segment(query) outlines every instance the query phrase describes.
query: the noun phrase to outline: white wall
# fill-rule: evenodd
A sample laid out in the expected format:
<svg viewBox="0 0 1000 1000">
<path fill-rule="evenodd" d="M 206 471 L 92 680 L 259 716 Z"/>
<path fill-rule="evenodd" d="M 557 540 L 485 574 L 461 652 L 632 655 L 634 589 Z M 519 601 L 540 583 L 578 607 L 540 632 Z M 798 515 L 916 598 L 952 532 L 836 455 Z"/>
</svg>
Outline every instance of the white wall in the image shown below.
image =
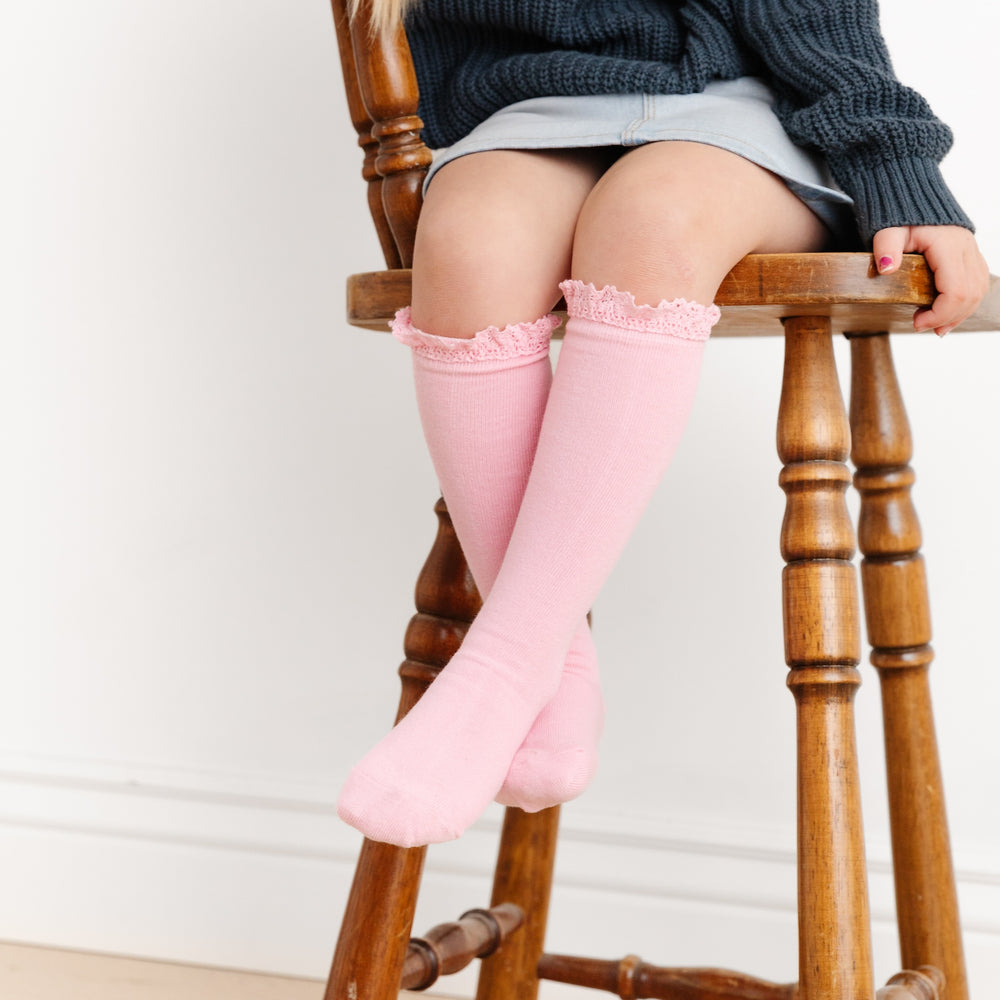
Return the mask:
<svg viewBox="0 0 1000 1000">
<path fill-rule="evenodd" d="M 324 2 L 109 0 L 7 4 L 0 15 L 1 135 L 0 437 L 5 486 L 0 503 L 0 938 L 325 977 L 359 838 L 335 819 L 332 802 L 352 760 L 389 726 L 414 578 L 432 537 L 435 486 L 415 422 L 406 355 L 390 338 L 349 329 L 342 318 L 344 275 L 380 266 L 359 180 L 360 159 L 344 107 L 331 20 Z M 776 536 L 783 503 L 772 442 L 781 346 L 773 341 L 713 343 L 692 424 L 674 468 L 595 610 L 610 712 L 602 770 L 591 792 L 567 809 L 550 947 L 619 957 L 632 949 L 657 962 L 732 966 L 779 979 L 795 978 L 791 698 L 784 688 Z M 916 433 L 917 503 L 924 524 L 939 659 L 933 673 L 973 985 L 984 998 L 1000 977 L 1000 746 L 995 727 L 1000 681 L 994 636 L 1000 537 L 996 512 L 999 339 L 973 335 L 900 339 L 896 353 Z M 957 4 L 955 24 L 943 23 L 935 0 L 886 0 L 884 21 L 900 74 L 922 90 L 959 135 L 946 174 L 980 227 L 982 246 L 1000 272 L 1000 203 L 994 176 L 995 56 L 980 4 Z M 859 705 L 880 978 L 896 968 L 875 679 L 868 669 Z M 419 922 L 424 927 L 485 901 L 499 812 L 491 812 L 463 841 L 433 850 Z"/>
</svg>

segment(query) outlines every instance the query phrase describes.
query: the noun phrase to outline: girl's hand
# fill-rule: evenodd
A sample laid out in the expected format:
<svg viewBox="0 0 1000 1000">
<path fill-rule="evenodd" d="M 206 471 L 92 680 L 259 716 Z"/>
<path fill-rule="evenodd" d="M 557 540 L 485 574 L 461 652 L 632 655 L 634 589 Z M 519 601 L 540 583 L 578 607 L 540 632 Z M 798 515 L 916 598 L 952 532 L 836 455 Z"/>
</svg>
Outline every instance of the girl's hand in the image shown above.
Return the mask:
<svg viewBox="0 0 1000 1000">
<path fill-rule="evenodd" d="M 989 270 L 972 233 L 963 226 L 915 226 L 887 228 L 876 233 L 873 242 L 873 252 L 876 266 L 880 273 L 890 273 L 899 267 L 903 253 L 922 253 L 932 271 L 938 294 L 931 306 L 918 309 L 914 315 L 914 329 L 918 331 L 932 329 L 942 337 L 974 312 L 989 288 Z"/>
</svg>

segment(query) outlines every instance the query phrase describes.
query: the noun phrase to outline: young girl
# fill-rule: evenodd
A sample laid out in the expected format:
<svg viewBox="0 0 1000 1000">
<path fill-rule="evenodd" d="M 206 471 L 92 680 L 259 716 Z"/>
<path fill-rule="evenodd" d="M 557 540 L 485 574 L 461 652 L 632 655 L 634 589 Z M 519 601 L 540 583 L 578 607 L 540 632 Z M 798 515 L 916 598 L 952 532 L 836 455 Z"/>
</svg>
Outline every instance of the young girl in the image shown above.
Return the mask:
<svg viewBox="0 0 1000 1000">
<path fill-rule="evenodd" d="M 384 30 L 405 14 L 429 145 L 441 148 L 429 176 L 414 254 L 412 307 L 397 314 L 393 334 L 412 349 L 419 410 L 435 470 L 484 604 L 459 651 L 412 712 L 353 769 L 338 801 L 339 814 L 371 838 L 407 847 L 452 839 L 470 825 L 492 799 L 536 811 L 580 794 L 594 773 L 604 708 L 586 615 L 668 464 L 692 405 L 705 340 L 719 314 L 712 300 L 724 276 L 745 254 L 871 248 L 879 271 L 892 272 L 905 252 L 923 253 L 934 272 L 939 296 L 914 316 L 914 328 L 944 334 L 970 314 L 986 291 L 988 272 L 965 216 L 938 173 L 951 136 L 921 97 L 895 80 L 878 26 L 875 0 L 414 0 L 374 0 L 374 23 Z M 562 294 L 569 314 L 557 371 L 550 370 L 547 344 L 558 319 L 548 314 Z"/>
</svg>

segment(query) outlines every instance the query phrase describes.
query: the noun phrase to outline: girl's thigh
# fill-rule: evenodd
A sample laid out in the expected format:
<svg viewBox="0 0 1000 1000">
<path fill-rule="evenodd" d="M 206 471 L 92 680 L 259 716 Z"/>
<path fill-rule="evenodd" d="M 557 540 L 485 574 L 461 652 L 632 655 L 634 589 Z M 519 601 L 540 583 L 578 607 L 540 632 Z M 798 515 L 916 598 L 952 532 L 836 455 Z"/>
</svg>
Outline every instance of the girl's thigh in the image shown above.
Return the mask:
<svg viewBox="0 0 1000 1000">
<path fill-rule="evenodd" d="M 465 155 L 443 166 L 431 182 L 421 211 L 414 249 L 412 315 L 416 327 L 441 336 L 471 337 L 478 329 L 535 320 L 549 311 L 559 299 L 558 283 L 569 276 L 573 236 L 580 210 L 610 160 L 609 150 L 528 151 L 499 150 Z"/>
<path fill-rule="evenodd" d="M 638 302 L 655 304 L 662 300 L 680 297 L 704 303 L 711 302 L 723 278 L 742 257 L 751 252 L 793 252 L 821 250 L 830 242 L 830 233 L 816 215 L 801 202 L 776 175 L 728 150 L 694 142 L 664 141 L 638 147 L 624 155 L 606 172 L 587 198 L 578 219 L 572 263 L 572 277 L 599 287 L 610 285 L 632 292 Z"/>
</svg>

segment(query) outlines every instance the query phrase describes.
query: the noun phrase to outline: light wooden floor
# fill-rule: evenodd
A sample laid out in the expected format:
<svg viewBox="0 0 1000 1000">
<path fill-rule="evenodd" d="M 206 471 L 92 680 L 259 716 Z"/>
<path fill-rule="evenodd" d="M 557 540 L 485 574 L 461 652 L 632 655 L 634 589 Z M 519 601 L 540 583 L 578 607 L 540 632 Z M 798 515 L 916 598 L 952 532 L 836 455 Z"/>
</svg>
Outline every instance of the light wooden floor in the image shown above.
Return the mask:
<svg viewBox="0 0 1000 1000">
<path fill-rule="evenodd" d="M 5 1000 L 323 1000 L 324 982 L 277 977 L 12 944 L 0 943 L 0 999 Z"/>
</svg>

